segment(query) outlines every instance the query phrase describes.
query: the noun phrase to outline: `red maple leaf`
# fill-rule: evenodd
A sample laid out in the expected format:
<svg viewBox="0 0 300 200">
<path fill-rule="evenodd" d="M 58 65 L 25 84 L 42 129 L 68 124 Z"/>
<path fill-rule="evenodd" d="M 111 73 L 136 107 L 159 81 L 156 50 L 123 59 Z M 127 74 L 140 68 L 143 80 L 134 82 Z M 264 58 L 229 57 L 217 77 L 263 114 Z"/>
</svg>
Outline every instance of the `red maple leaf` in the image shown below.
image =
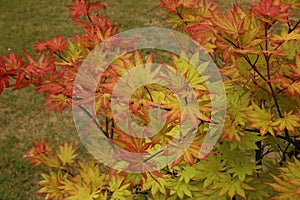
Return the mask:
<svg viewBox="0 0 300 200">
<path fill-rule="evenodd" d="M 270 19 L 275 20 L 282 22 L 288 22 L 288 21 L 287 17 L 293 15 L 290 13 L 288 13 L 288 9 L 292 6 L 289 4 L 285 4 L 271 0 L 261 0 L 260 2 L 256 2 L 251 0 L 251 1 L 253 4 L 252 11 L 255 15 L 261 19 L 266 20 L 269 22 Z"/>
<path fill-rule="evenodd" d="M 40 142 L 36 140 L 34 142 L 34 146 L 27 151 L 26 156 L 29 160 L 28 163 L 33 165 L 33 167 L 36 167 L 47 162 L 47 158 L 51 153 L 52 155 L 52 147 L 50 144 L 50 142 L 45 142 L 44 138 L 42 138 L 42 140 Z"/>
<path fill-rule="evenodd" d="M 9 57 L 3 56 L 1 57 L 4 62 L 4 63 L 3 67 L 4 65 L 6 70 L 8 72 L 11 70 L 19 69 L 23 67 L 24 65 L 25 67 L 25 64 L 22 59 L 20 55 L 17 56 L 11 51 L 10 50 Z"/>
<path fill-rule="evenodd" d="M 69 5 L 67 6 L 71 11 L 70 15 L 69 13 L 69 18 L 76 18 L 80 16 L 81 15 L 87 16 L 88 14 L 88 6 L 84 0 L 74 0 L 75 5 Z"/>
<path fill-rule="evenodd" d="M 20 55 L 16 56 L 11 50 L 9 56 L 10 57 L 2 56 L 2 60 L 0 63 L 0 93 L 3 91 L 4 87 L 16 86 L 14 89 L 22 88 L 29 85 L 31 83 L 27 80 L 24 79 L 26 79 L 26 75 L 24 71 L 23 67 L 27 66 L 26 65 L 23 61 Z M 16 80 L 15 84 L 12 84 L 8 81 L 10 77 Z"/>
<path fill-rule="evenodd" d="M 101 3 L 100 1 L 95 1 L 97 2 L 93 2 L 89 3 L 89 8 L 90 10 L 95 12 L 96 14 L 98 11 L 98 9 L 106 10 L 106 6 Z"/>
<path fill-rule="evenodd" d="M 88 16 L 90 11 L 93 11 L 97 13 L 99 8 L 105 10 L 106 8 L 105 4 L 104 6 L 100 1 L 90 3 L 89 1 L 79 0 L 74 0 L 75 5 L 69 5 L 67 6 L 71 11 L 70 15 L 69 13 L 69 18 L 77 18 L 82 15 L 85 17 Z"/>
<path fill-rule="evenodd" d="M 66 42 L 65 38 L 64 40 L 62 35 L 58 36 L 60 37 L 53 38 L 52 40 L 47 40 L 43 42 L 36 42 L 34 45 L 34 50 L 38 52 L 47 51 L 47 50 L 51 52 L 50 53 L 58 52 L 62 52 L 66 47 Z"/>
<path fill-rule="evenodd" d="M 5 87 L 9 87 L 10 86 L 9 81 L 9 79 L 7 75 L 6 74 L 5 66 L 1 59 L 0 60 L 0 94 L 1 94 Z"/>
<path fill-rule="evenodd" d="M 161 5 L 160 3 L 159 8 L 165 8 L 171 11 L 176 11 L 176 7 L 177 9 L 180 5 L 178 1 L 179 0 L 161 0 Z"/>
</svg>

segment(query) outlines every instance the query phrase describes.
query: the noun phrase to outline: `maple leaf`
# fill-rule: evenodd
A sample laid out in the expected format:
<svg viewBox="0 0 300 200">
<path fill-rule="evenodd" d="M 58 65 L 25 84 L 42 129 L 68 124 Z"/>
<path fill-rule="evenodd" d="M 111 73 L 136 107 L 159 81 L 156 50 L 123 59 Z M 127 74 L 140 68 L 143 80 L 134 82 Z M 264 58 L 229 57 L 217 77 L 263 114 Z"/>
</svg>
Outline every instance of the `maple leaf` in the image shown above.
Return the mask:
<svg viewBox="0 0 300 200">
<path fill-rule="evenodd" d="M 252 103 L 252 110 L 249 110 L 247 113 L 247 120 L 251 123 L 251 127 L 259 129 L 262 136 L 263 136 L 268 133 L 268 132 L 274 136 L 275 136 L 274 131 L 273 129 L 275 128 L 273 119 L 274 115 L 272 114 L 270 108 L 268 111 L 263 108 L 265 107 L 260 108 L 258 105 L 253 102 Z"/>
<path fill-rule="evenodd" d="M 179 4 L 179 0 L 161 0 L 161 5 L 160 3 L 159 8 L 165 8 L 173 12 L 177 11 L 176 10 L 176 7 L 177 9 L 180 5 Z"/>
<path fill-rule="evenodd" d="M 95 1 L 97 2 L 89 2 L 89 8 L 90 10 L 96 12 L 94 13 L 98 13 L 98 9 L 106 10 L 106 6 L 99 1 Z"/>
<path fill-rule="evenodd" d="M 25 69 L 25 73 L 29 75 L 32 80 L 33 78 L 33 77 L 39 80 L 39 82 L 43 81 L 41 80 L 42 74 L 44 74 L 50 71 L 55 71 L 56 68 L 55 63 L 55 57 L 53 56 L 47 56 L 44 54 L 43 53 L 37 61 L 25 50 L 23 50 L 24 56 L 28 62 L 28 64 Z"/>
<path fill-rule="evenodd" d="M 32 46 L 34 46 L 34 50 L 38 52 L 49 51 L 51 53 L 58 52 L 62 52 L 65 48 L 66 50 L 66 40 L 62 38 L 64 37 L 62 35 L 58 35 L 60 36 L 54 38 L 51 40 L 47 40 L 43 42 L 37 42 Z"/>
<path fill-rule="evenodd" d="M 84 187 L 86 188 L 81 187 L 77 188 L 79 189 L 75 191 L 77 192 L 75 193 L 71 196 L 66 198 L 68 200 L 78 200 L 80 199 L 91 200 L 98 199 L 96 198 L 100 197 L 100 191 L 98 191 L 90 192 L 90 190 L 89 186 Z M 103 197 L 105 197 L 104 195 Z"/>
<path fill-rule="evenodd" d="M 76 157 L 75 151 L 74 142 L 70 143 L 70 144 L 67 142 L 66 141 L 64 145 L 60 145 L 59 148 L 59 153 L 57 154 L 63 165 L 70 164 L 72 164 L 74 162 L 74 158 Z"/>
<path fill-rule="evenodd" d="M 259 18 L 271 24 L 273 23 L 272 20 L 276 20 L 280 22 L 289 22 L 288 17 L 293 15 L 287 11 L 292 6 L 289 4 L 285 4 L 277 1 L 269 0 L 261 0 L 260 2 L 256 2 L 251 0 L 251 1 L 253 4 L 252 8 L 251 9 L 254 14 Z"/>
<path fill-rule="evenodd" d="M 106 174 L 100 172 L 100 165 L 93 162 L 94 161 L 89 161 L 87 162 L 79 162 L 79 164 L 80 168 L 76 170 L 79 172 L 80 176 L 80 177 L 84 182 L 87 185 L 91 186 L 91 188 L 94 192 L 95 191 L 99 189 L 103 189 L 106 185 L 107 181 Z"/>
<path fill-rule="evenodd" d="M 48 92 L 52 94 L 59 94 L 65 91 L 65 87 L 64 84 L 54 83 L 46 83 L 48 84 L 44 84 L 38 87 L 36 90 L 37 93 L 42 92 Z"/>
<path fill-rule="evenodd" d="M 118 180 L 115 176 L 114 178 L 112 178 L 109 184 L 109 185 L 108 189 L 113 193 L 111 197 L 112 200 L 126 200 L 131 196 L 131 192 L 126 188 L 128 188 L 130 184 L 124 184 L 124 178 L 119 178 Z"/>
<path fill-rule="evenodd" d="M 278 126 L 279 124 L 278 131 L 279 132 L 283 130 L 286 129 L 289 131 L 295 132 L 295 128 L 300 126 L 299 119 L 299 117 L 291 113 L 293 112 L 291 111 L 288 113 L 284 112 L 284 116 L 283 118 L 279 118 L 272 124 L 276 126 Z"/>
<path fill-rule="evenodd" d="M 246 159 L 244 160 L 240 160 L 240 162 L 232 162 L 231 167 L 228 171 L 229 172 L 233 174 L 232 176 L 234 177 L 238 177 L 240 181 L 245 181 L 247 176 L 250 176 L 254 174 L 254 172 L 261 168 L 261 166 L 257 166 L 257 164 L 256 162 L 252 162 Z"/>
<path fill-rule="evenodd" d="M 86 4 L 85 0 L 74 0 L 75 5 L 69 5 L 67 6 L 71 11 L 70 15 L 69 13 L 69 18 L 76 18 L 80 16 L 80 15 L 84 15 L 86 17 L 88 14 L 88 4 Z"/>
<path fill-rule="evenodd" d="M 278 194 L 272 198 L 271 197 L 272 200 L 281 199 L 299 199 L 300 195 L 300 172 L 299 174 L 300 168 L 300 161 L 295 158 L 294 157 L 294 162 L 287 162 L 287 166 L 279 168 L 280 172 L 279 176 L 272 175 L 272 177 L 276 181 L 271 183 L 267 183 L 267 185 L 270 185 Z"/>
<path fill-rule="evenodd" d="M 82 15 L 85 17 L 89 15 L 89 12 L 90 10 L 95 12 L 97 13 L 99 8 L 105 10 L 106 8 L 106 6 L 104 5 L 99 1 L 94 2 L 90 3 L 90 1 L 80 0 L 74 0 L 75 5 L 69 5 L 67 6 L 71 11 L 70 15 L 69 13 L 69 18 L 77 18 Z"/>
<path fill-rule="evenodd" d="M 29 163 L 34 165 L 32 166 L 35 167 L 36 167 L 44 163 L 45 160 L 40 158 L 43 154 L 46 157 L 47 154 L 51 154 L 52 152 L 52 147 L 50 146 L 50 142 L 45 142 L 45 141 L 43 138 L 39 143 L 36 139 L 34 142 L 34 146 L 29 149 L 26 153 L 26 157 L 30 159 Z"/>
<path fill-rule="evenodd" d="M 59 188 L 62 184 L 67 178 L 68 173 L 63 174 L 60 170 L 56 173 L 52 171 L 51 170 L 49 175 L 42 173 L 43 180 L 39 181 L 38 183 L 43 187 L 37 191 L 41 194 L 46 194 L 45 199 L 63 199 L 65 195 L 63 191 Z"/>
<path fill-rule="evenodd" d="M 56 168 L 60 166 L 60 163 L 58 157 L 52 151 L 52 147 L 50 144 L 50 142 L 45 142 L 45 140 L 43 139 L 39 142 L 35 140 L 34 143 L 36 144 L 26 152 L 26 156 L 29 160 L 28 163 L 33 165 L 33 167 L 36 167 L 43 164 L 51 168 L 53 167 Z"/>
<path fill-rule="evenodd" d="M 145 153 L 147 149 L 151 146 L 151 143 L 145 143 L 145 138 L 144 138 L 135 137 L 140 135 L 137 134 L 136 136 L 133 135 L 135 133 L 132 133 L 129 129 L 129 134 L 128 134 L 117 128 L 114 129 L 114 130 L 118 136 L 118 137 L 115 141 L 113 138 L 112 142 L 113 142 L 121 147 L 125 150 L 128 151 L 136 153 Z M 129 135 L 130 133 L 131 135 Z"/>
<path fill-rule="evenodd" d="M 26 65 L 19 54 L 18 56 L 11 51 L 10 50 L 9 57 L 3 56 L 1 56 L 2 62 L 1 61 L 1 66 L 5 68 L 6 74 L 9 74 L 14 75 L 20 69 Z"/>
<path fill-rule="evenodd" d="M 237 194 L 246 199 L 246 191 L 248 190 L 252 191 L 256 190 L 252 187 L 248 185 L 246 181 L 244 182 L 240 181 L 237 177 L 233 178 L 232 178 L 230 174 L 226 174 L 220 178 L 212 187 L 212 189 L 215 189 L 219 190 L 218 197 L 220 197 L 228 194 L 229 195 L 231 199 Z"/>
<path fill-rule="evenodd" d="M 196 174 L 196 178 L 199 178 L 200 180 L 204 180 L 204 184 L 203 187 L 205 188 L 210 185 L 212 184 L 222 176 L 223 174 L 222 172 L 226 170 L 227 169 L 226 164 L 226 162 L 219 157 L 214 155 L 209 155 L 208 157 L 208 161 L 201 161 L 194 166 L 200 171 Z"/>
<path fill-rule="evenodd" d="M 184 151 L 183 155 L 179 156 L 172 164 L 172 166 L 176 166 L 177 165 L 183 160 L 188 163 L 192 166 L 195 162 L 195 159 L 203 160 L 207 160 L 206 155 L 210 152 L 209 148 L 212 145 L 209 143 L 205 143 L 199 140 L 205 136 L 204 134 L 203 134 L 196 137 L 189 143 L 187 143 L 189 137 L 191 137 L 191 134 L 186 135 L 188 136 L 183 137 L 181 133 L 181 139 L 179 140 L 172 140 L 170 145 L 171 145 L 178 149 L 178 152 L 169 152 L 174 154 L 181 153 L 182 153 L 183 149 Z"/>
<path fill-rule="evenodd" d="M 199 191 L 199 187 L 198 185 L 194 185 L 190 183 L 188 184 L 184 181 L 178 181 L 178 179 L 174 180 L 176 181 L 171 181 L 167 183 L 167 186 L 170 191 L 170 196 L 175 195 L 175 197 L 179 197 L 180 199 L 184 199 L 185 196 L 187 196 L 190 198 L 188 199 L 193 198 L 192 190 L 193 191 Z"/>
<path fill-rule="evenodd" d="M 240 141 L 236 140 L 232 141 L 234 142 L 229 145 L 231 145 L 230 149 L 232 150 L 237 149 L 242 150 L 240 151 L 245 152 L 249 150 L 257 149 L 257 147 L 256 142 L 260 141 L 262 138 L 262 137 L 257 135 L 257 134 L 252 132 L 248 132 L 244 131 L 245 133 L 239 138 L 241 138 Z"/>
<path fill-rule="evenodd" d="M 215 21 L 212 22 L 213 24 L 222 30 L 227 34 L 230 36 L 235 40 L 237 40 L 239 35 L 244 33 L 247 32 L 246 29 L 244 29 L 243 25 L 245 21 L 245 16 L 235 16 L 234 14 L 234 10 L 232 10 L 228 8 L 228 11 L 226 16 L 223 12 L 214 14 Z"/>
<path fill-rule="evenodd" d="M 247 119 L 247 112 L 250 100 L 250 93 L 247 93 L 241 88 L 237 89 L 235 89 L 228 91 L 227 103 L 228 113 L 227 111 L 226 121 L 229 123 L 225 123 L 224 126 L 222 136 L 223 139 L 228 137 L 228 139 L 232 142 L 236 141 L 240 144 L 242 144 L 242 140 L 246 135 L 243 131 L 243 126 L 245 126 Z M 242 149 L 244 145 L 243 143 L 243 145 L 239 145 Z"/>
<path fill-rule="evenodd" d="M 143 182 L 142 187 L 143 191 L 145 191 L 150 190 L 153 197 L 154 199 L 159 192 L 165 195 L 166 196 L 167 194 L 166 189 L 167 181 L 170 177 L 167 175 L 162 176 L 164 177 L 154 177 L 154 176 L 147 173 L 147 178 L 145 182 Z"/>
<path fill-rule="evenodd" d="M 124 170 L 128 170 L 134 172 L 138 172 L 152 171 L 155 167 L 151 162 L 147 162 L 146 158 L 149 154 L 147 150 L 149 150 L 152 145 L 153 145 L 151 141 L 150 142 L 146 142 L 145 138 L 141 138 L 127 134 L 121 130 L 117 129 L 119 128 L 114 128 L 114 132 L 119 136 L 117 138 L 111 139 L 112 142 L 119 147 L 119 152 L 114 155 L 116 159 L 120 159 L 125 162 L 124 166 Z M 134 134 L 134 133 L 129 130 L 129 133 Z"/>
<path fill-rule="evenodd" d="M 300 82 L 299 80 L 293 81 L 286 77 L 285 77 L 281 74 L 267 81 L 269 82 L 280 83 L 280 87 L 284 90 L 288 92 L 294 96 L 296 93 L 299 94 L 300 94 Z"/>
<path fill-rule="evenodd" d="M 102 16 L 104 17 L 100 16 L 96 15 L 97 16 L 90 16 L 93 26 L 94 25 L 99 28 L 103 29 L 104 30 L 108 30 L 113 26 L 115 25 L 114 22 L 112 22 L 108 21 L 108 17 L 106 16 Z"/>
<path fill-rule="evenodd" d="M 130 189 L 135 188 L 142 185 L 143 183 L 144 182 L 145 182 L 147 177 L 146 174 L 140 173 L 126 173 L 125 180 L 126 183 L 130 183 Z"/>
<path fill-rule="evenodd" d="M 300 54 L 297 52 L 296 51 L 295 57 L 296 65 L 292 65 L 292 64 L 289 65 L 293 71 L 294 73 L 290 75 L 293 77 L 300 77 Z"/>
<path fill-rule="evenodd" d="M 91 187 L 91 185 L 81 181 L 80 176 L 74 176 L 72 180 L 68 179 L 62 180 L 59 186 L 57 187 L 61 190 L 66 194 L 64 199 L 73 200 L 77 200 L 81 199 L 92 200 L 100 198 L 101 199 L 105 199 L 107 198 L 107 194 L 102 194 L 101 191 L 100 187 Z"/>
<path fill-rule="evenodd" d="M 222 139 L 224 139 L 228 137 L 228 138 L 232 143 L 234 140 L 234 139 L 241 143 L 242 141 L 242 136 L 246 136 L 245 135 L 242 130 L 244 130 L 240 127 L 239 123 L 238 125 L 235 121 L 230 122 L 232 123 L 226 123 L 224 127 L 224 130 L 222 134 Z"/>
<path fill-rule="evenodd" d="M 55 109 L 59 109 L 59 111 L 62 115 L 62 113 L 67 107 L 71 108 L 72 107 L 71 102 L 72 104 L 72 99 L 62 94 L 50 94 L 46 99 L 44 106 L 48 106 L 47 112 L 48 110 L 48 112 Z"/>
<path fill-rule="evenodd" d="M 179 178 L 178 182 L 179 181 L 183 181 L 187 184 L 192 180 L 193 180 L 195 176 L 199 173 L 198 169 L 196 167 L 187 165 L 187 167 L 186 165 L 180 173 L 179 171 L 177 175 Z"/>
</svg>

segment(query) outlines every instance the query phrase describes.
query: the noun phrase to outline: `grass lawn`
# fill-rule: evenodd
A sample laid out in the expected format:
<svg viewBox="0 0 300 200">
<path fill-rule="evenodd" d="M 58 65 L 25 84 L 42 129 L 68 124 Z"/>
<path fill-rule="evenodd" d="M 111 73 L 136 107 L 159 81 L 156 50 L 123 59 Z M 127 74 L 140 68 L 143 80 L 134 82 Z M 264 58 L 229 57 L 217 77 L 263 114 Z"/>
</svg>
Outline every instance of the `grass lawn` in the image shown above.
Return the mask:
<svg viewBox="0 0 300 200">
<path fill-rule="evenodd" d="M 5 90 L 0 98 L 0 199 L 7 200 L 22 199 L 26 200 L 35 199 L 43 199 L 33 193 L 39 188 L 34 183 L 40 179 L 36 170 L 27 165 L 24 156 L 25 151 L 33 144 L 34 139 L 38 139 L 43 137 L 51 141 L 55 144 L 60 143 L 65 140 L 75 140 L 79 143 L 78 137 L 73 124 L 71 111 L 67 111 L 61 116 L 56 112 L 47 113 L 46 111 L 39 112 L 43 104 L 43 99 L 42 95 L 33 95 L 34 91 L 33 88 L 27 88 L 20 91 L 15 91 Z M 72 2 L 69 0 L 0 0 L 0 55 L 8 55 L 8 49 L 12 50 L 16 53 L 21 53 L 23 48 L 30 52 L 32 51 L 32 45 L 35 41 L 39 41 L 49 39 L 62 33 L 67 36 L 79 31 L 67 18 L 68 10 L 64 7 Z M 118 22 L 120 31 L 128 30 L 133 28 L 149 26 L 164 26 L 161 12 L 155 8 L 159 4 L 159 0 L 143 0 L 139 1 L 135 0 L 102 0 L 108 7 L 107 13 L 110 19 Z M 226 0 L 226 5 L 230 2 Z"/>
</svg>

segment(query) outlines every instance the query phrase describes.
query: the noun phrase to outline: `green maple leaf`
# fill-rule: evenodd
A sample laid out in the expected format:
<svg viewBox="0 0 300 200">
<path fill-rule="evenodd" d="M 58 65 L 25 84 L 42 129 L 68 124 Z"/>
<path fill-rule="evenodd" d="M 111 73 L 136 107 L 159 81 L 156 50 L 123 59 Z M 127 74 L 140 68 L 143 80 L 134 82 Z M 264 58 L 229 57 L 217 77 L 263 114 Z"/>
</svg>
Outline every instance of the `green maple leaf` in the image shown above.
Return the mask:
<svg viewBox="0 0 300 200">
<path fill-rule="evenodd" d="M 259 129 L 262 136 L 266 134 L 267 133 L 269 133 L 275 136 L 274 131 L 273 119 L 274 115 L 272 114 L 270 109 L 266 111 L 264 107 L 260 108 L 258 105 L 253 102 L 252 103 L 252 110 L 249 110 L 247 114 L 247 118 L 250 123 L 252 128 L 256 128 Z"/>
<path fill-rule="evenodd" d="M 213 155 L 209 155 L 208 157 L 208 161 L 203 161 L 203 160 L 195 165 L 195 166 L 199 171 L 196 176 L 197 179 L 204 180 L 204 184 L 203 186 L 204 188 L 212 184 L 222 176 L 223 176 L 223 171 L 225 171 L 227 167 L 224 165 L 226 164 L 225 161 L 220 159 L 220 157 Z"/>
<path fill-rule="evenodd" d="M 250 161 L 246 159 L 241 159 L 243 160 L 239 160 L 239 162 L 234 162 L 230 165 L 231 167 L 232 168 L 227 171 L 233 174 L 233 177 L 238 177 L 240 181 L 245 181 L 247 175 L 253 175 L 253 172 L 257 171 L 255 170 L 262 168 L 259 166 L 257 166 L 255 162 L 250 162 Z"/>
<path fill-rule="evenodd" d="M 245 198 L 246 198 L 246 190 L 255 190 L 254 188 L 250 186 L 245 182 L 240 181 L 237 177 L 233 178 L 230 174 L 227 173 L 226 176 L 222 176 L 222 178 L 217 181 L 212 187 L 212 189 L 220 190 L 219 191 L 218 196 L 220 197 L 226 195 L 227 195 L 231 198 L 232 198 L 237 194 L 242 197 Z"/>
<path fill-rule="evenodd" d="M 127 200 L 130 195 L 131 197 L 131 193 L 128 189 L 128 188 L 130 184 L 131 183 L 123 184 L 124 180 L 124 178 L 119 178 L 118 181 L 116 177 L 113 177 L 110 182 L 108 188 L 113 193 L 111 197 L 112 200 Z"/>
<path fill-rule="evenodd" d="M 190 197 L 190 198 L 194 197 L 192 195 L 192 191 L 195 191 L 200 190 L 199 186 L 197 185 L 187 184 L 183 181 L 180 181 L 176 179 L 173 179 L 173 181 L 168 183 L 167 185 L 170 190 L 170 194 L 171 196 L 176 195 L 181 199 L 182 199 L 186 196 Z"/>
<path fill-rule="evenodd" d="M 257 147 L 256 142 L 262 140 L 262 137 L 257 134 L 258 133 L 244 131 L 244 135 L 240 136 L 241 140 L 239 143 L 237 140 L 234 140 L 230 145 L 230 150 L 233 150 L 238 149 L 242 151 L 243 152 L 245 152 L 249 150 L 257 149 Z"/>
<path fill-rule="evenodd" d="M 81 162 L 79 163 L 80 169 L 78 169 L 78 171 L 80 175 L 80 179 L 85 183 L 91 186 L 91 188 L 95 190 L 97 188 L 103 188 L 106 184 L 106 176 L 105 174 L 101 174 L 100 170 L 100 166 L 91 161 L 89 162 L 83 163 Z"/>
<path fill-rule="evenodd" d="M 151 193 L 154 198 L 160 193 L 166 196 L 167 195 L 166 190 L 167 181 L 171 178 L 169 176 L 165 175 L 162 177 L 152 177 L 155 175 L 151 175 L 147 174 L 147 180 L 143 183 L 142 187 L 144 191 L 151 190 Z"/>
<path fill-rule="evenodd" d="M 184 181 L 187 185 L 190 181 L 190 180 L 194 178 L 199 172 L 195 167 L 187 165 L 187 166 L 184 167 L 182 171 L 178 173 L 179 179 L 179 181 Z"/>
<path fill-rule="evenodd" d="M 255 178 L 249 182 L 249 185 L 254 188 L 256 189 L 254 190 L 249 190 L 246 192 L 248 200 L 262 200 L 269 199 L 270 193 L 274 192 L 270 189 L 272 188 L 265 184 L 265 183 L 267 179 L 268 178 L 260 176 L 259 178 Z M 269 181 L 269 178 L 268 179 Z"/>
</svg>

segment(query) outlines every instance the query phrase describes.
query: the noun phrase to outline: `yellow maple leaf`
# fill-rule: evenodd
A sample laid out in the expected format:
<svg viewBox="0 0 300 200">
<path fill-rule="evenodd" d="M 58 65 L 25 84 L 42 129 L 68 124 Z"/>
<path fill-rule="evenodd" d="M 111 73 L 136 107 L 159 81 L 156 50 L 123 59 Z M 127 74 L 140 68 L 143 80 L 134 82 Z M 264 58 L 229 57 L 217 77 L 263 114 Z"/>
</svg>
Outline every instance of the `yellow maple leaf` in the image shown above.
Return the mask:
<svg viewBox="0 0 300 200">
<path fill-rule="evenodd" d="M 64 145 L 60 145 L 59 147 L 59 151 L 58 156 L 62 163 L 64 165 L 73 163 L 73 161 L 76 156 L 75 151 L 74 142 L 69 143 L 67 142 L 66 141 Z"/>
<path fill-rule="evenodd" d="M 292 111 L 288 113 L 284 112 L 284 117 L 282 118 L 277 119 L 273 124 L 273 125 L 278 126 L 279 124 L 279 128 L 278 131 L 282 131 L 282 130 L 286 129 L 290 131 L 295 132 L 295 127 L 299 127 L 300 126 L 299 121 L 299 117 L 296 117 L 298 116 L 292 114 Z"/>
<path fill-rule="evenodd" d="M 264 107 L 260 108 L 258 105 L 253 102 L 252 103 L 252 109 L 248 111 L 247 116 L 248 121 L 251 123 L 251 127 L 259 129 L 262 136 L 263 136 L 268 133 L 273 134 L 271 135 L 275 136 L 273 128 L 274 128 L 274 123 L 273 119 L 274 115 L 272 114 L 270 109 L 266 111 Z"/>
</svg>

